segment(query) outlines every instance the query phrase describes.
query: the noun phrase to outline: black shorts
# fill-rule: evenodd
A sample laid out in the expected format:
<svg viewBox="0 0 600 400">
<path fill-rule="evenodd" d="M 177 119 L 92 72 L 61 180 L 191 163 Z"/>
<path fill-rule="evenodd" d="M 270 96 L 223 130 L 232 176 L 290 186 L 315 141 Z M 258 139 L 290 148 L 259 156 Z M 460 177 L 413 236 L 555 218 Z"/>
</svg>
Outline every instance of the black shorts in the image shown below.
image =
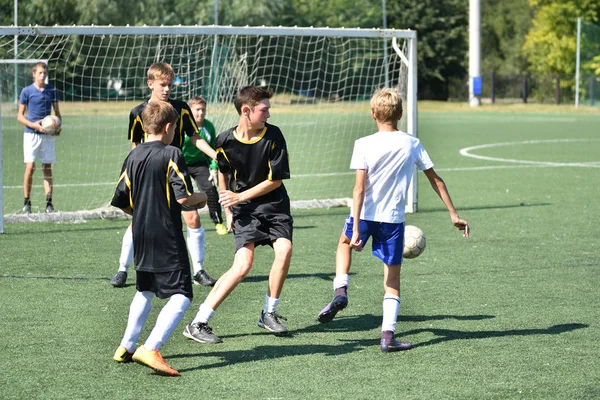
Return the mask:
<svg viewBox="0 0 600 400">
<path fill-rule="evenodd" d="M 182 294 L 186 297 L 192 300 L 193 296 L 192 282 L 190 268 L 158 273 L 140 271 L 136 271 L 136 289 L 141 292 L 146 291 L 154 293 L 158 298 L 163 299 L 169 298 L 173 295 L 178 294 Z"/>
<path fill-rule="evenodd" d="M 198 210 L 196 206 L 196 205 L 189 206 L 187 205 L 182 205 L 181 208 L 182 208 L 182 212 L 196 211 Z"/>
<path fill-rule="evenodd" d="M 272 245 L 272 242 L 280 238 L 285 238 L 292 241 L 293 227 L 293 218 L 287 214 L 269 214 L 265 215 L 245 214 L 234 216 L 233 225 L 233 230 L 235 241 L 235 251 L 250 243 L 254 243 L 255 246 L 266 245 Z"/>
</svg>

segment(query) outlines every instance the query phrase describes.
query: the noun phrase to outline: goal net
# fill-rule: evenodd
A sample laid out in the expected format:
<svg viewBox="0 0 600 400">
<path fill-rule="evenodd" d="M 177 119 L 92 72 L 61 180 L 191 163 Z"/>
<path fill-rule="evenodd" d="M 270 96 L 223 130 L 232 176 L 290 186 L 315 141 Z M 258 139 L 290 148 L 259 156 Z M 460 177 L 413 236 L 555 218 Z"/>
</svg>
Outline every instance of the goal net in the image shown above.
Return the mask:
<svg viewBox="0 0 600 400">
<path fill-rule="evenodd" d="M 285 182 L 294 207 L 319 207 L 344 204 L 351 194 L 355 176 L 348 166 L 356 138 L 373 133 L 376 127 L 370 116 L 369 99 L 374 90 L 385 87 L 397 87 L 405 101 L 401 129 L 416 135 L 416 32 L 407 30 L 249 27 L 79 27 L 0 27 L 0 60 L 48 60 L 50 81 L 61 93 L 62 134 L 56 139 L 57 162 L 53 168 L 54 182 L 53 201 L 58 213 L 43 215 L 45 203 L 41 165 L 35 172 L 31 200 L 33 213 L 27 216 L 21 214 L 23 203 L 23 184 L 22 125 L 16 121 L 19 90 L 32 83 L 31 64 L 0 62 L 2 190 L 5 220 L 16 221 L 103 216 L 112 213 L 109 204 L 122 163 L 131 148 L 127 135 L 129 110 L 148 96 L 147 69 L 152 62 L 168 62 L 173 66 L 176 76 L 171 97 L 184 100 L 200 95 L 208 101 L 207 117 L 220 132 L 236 124 L 239 118 L 232 104 L 237 89 L 246 85 L 262 85 L 274 90 L 270 122 L 281 128 L 288 143 L 292 179 Z M 407 211 L 416 211 L 416 189 L 412 186 Z"/>
</svg>

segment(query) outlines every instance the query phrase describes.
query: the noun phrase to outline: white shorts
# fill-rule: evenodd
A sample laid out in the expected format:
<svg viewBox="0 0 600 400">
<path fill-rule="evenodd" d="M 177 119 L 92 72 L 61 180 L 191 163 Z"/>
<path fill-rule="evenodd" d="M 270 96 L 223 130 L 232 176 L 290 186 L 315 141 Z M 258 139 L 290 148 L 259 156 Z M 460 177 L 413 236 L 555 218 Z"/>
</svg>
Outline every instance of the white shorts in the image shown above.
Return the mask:
<svg viewBox="0 0 600 400">
<path fill-rule="evenodd" d="M 23 151 L 24 149 L 24 162 L 27 163 L 35 162 L 39 157 L 39 161 L 43 164 L 53 164 L 56 162 L 55 149 L 55 137 L 49 135 L 24 132 Z"/>
</svg>

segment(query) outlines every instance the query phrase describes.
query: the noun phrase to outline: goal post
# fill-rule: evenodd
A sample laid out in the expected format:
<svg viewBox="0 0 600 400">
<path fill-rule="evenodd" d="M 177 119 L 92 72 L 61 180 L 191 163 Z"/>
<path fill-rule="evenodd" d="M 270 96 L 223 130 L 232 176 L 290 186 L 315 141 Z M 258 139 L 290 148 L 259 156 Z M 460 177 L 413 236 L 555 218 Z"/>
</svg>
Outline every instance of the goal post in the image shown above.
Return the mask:
<svg viewBox="0 0 600 400">
<path fill-rule="evenodd" d="M 377 129 L 369 114 L 369 99 L 374 91 L 387 85 L 398 88 L 404 101 L 404 114 L 400 129 L 417 136 L 417 34 L 411 30 L 278 27 L 172 26 L 67 26 L 37 27 L 0 27 L 0 86 L 3 145 L 1 154 L 3 214 L 6 221 L 52 220 L 114 215 L 108 206 L 123 160 L 131 148 L 127 138 L 128 115 L 131 108 L 143 101 L 149 94 L 146 82 L 147 67 L 154 62 L 167 62 L 173 66 L 176 77 L 173 83 L 172 97 L 184 100 L 199 95 L 208 100 L 207 116 L 219 133 L 236 124 L 239 118 L 232 104 L 236 91 L 244 85 L 263 85 L 273 90 L 271 123 L 280 126 L 288 143 L 292 178 L 285 183 L 294 207 L 325 207 L 347 204 L 355 180 L 349 166 L 354 140 L 372 133 Z M 16 120 L 16 105 L 12 99 L 13 94 L 32 82 L 21 79 L 17 88 L 9 60 L 14 60 L 13 47 L 18 37 L 18 60 L 48 60 L 50 81 L 61 93 L 60 107 L 63 118 L 63 131 L 56 141 L 57 162 L 54 166 L 54 205 L 58 212 L 52 215 L 43 215 L 44 201 L 41 168 L 36 171 L 32 193 L 33 215 L 22 215 L 22 127 Z M 416 175 L 409 191 L 407 212 L 417 211 Z"/>
</svg>

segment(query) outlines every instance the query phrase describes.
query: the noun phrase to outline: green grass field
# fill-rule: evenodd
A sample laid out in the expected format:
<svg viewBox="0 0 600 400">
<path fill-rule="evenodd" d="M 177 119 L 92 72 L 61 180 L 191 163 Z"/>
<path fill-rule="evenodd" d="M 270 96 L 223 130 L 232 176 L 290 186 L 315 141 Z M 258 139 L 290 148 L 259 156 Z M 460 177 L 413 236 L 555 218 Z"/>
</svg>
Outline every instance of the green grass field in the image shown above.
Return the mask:
<svg viewBox="0 0 600 400">
<path fill-rule="evenodd" d="M 408 223 L 419 226 L 427 235 L 428 247 L 419 258 L 405 261 L 402 274 L 402 302 L 396 335 L 414 344 L 414 350 L 382 355 L 378 345 L 381 324 L 382 266 L 368 251 L 355 255 L 350 278 L 350 305 L 329 326 L 316 323 L 316 314 L 331 298 L 336 245 L 347 208 L 295 210 L 294 255 L 278 311 L 287 317 L 292 337 L 276 338 L 255 326 L 264 300 L 272 253 L 269 248 L 259 248 L 252 273 L 220 307 L 210 325 L 225 342 L 218 345 L 201 345 L 182 337 L 183 323 L 161 351 L 169 363 L 183 374 L 181 378 L 164 378 L 136 364 L 120 365 L 111 359 L 124 331 L 129 304 L 135 291 L 133 275 L 125 289 L 114 289 L 107 283 L 114 273 L 127 220 L 92 220 L 76 223 L 7 224 L 0 238 L 0 308 L 3 319 L 0 329 L 0 386 L 5 399 L 41 398 L 64 399 L 101 398 L 334 399 L 600 399 L 600 300 L 598 295 L 600 249 L 598 239 L 600 144 L 598 115 L 551 108 L 536 110 L 483 108 L 477 111 L 457 108 L 428 111 L 424 106 L 419 119 L 420 137 L 449 188 L 459 212 L 472 225 L 472 238 L 465 239 L 451 227 L 447 211 L 420 174 L 419 213 L 408 215 Z M 203 217 L 207 230 L 207 271 L 215 276 L 225 271 L 233 260 L 233 237 L 216 235 L 211 224 Z M 183 321 L 190 321 L 208 290 L 196 285 L 194 300 Z M 157 300 L 149 321 L 150 328 L 163 302 Z M 351 182 L 332 180 L 327 183 L 351 186 Z"/>
</svg>

